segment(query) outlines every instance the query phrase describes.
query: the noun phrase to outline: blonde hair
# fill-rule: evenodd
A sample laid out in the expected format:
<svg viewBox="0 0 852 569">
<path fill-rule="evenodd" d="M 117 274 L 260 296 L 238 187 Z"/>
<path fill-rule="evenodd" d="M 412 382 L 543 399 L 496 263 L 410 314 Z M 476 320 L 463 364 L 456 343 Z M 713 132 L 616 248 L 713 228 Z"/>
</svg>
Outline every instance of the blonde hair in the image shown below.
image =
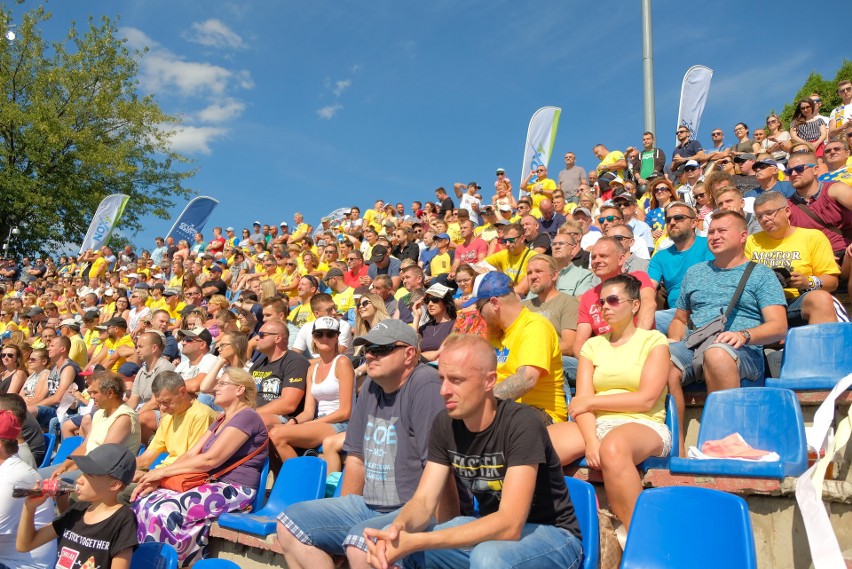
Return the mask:
<svg viewBox="0 0 852 569">
<path fill-rule="evenodd" d="M 244 403 L 252 408 L 256 408 L 257 388 L 253 376 L 248 372 L 240 368 L 234 367 L 230 367 L 223 373 L 222 377 L 227 376 L 230 381 L 236 385 L 244 386 L 244 390 L 241 399 Z"/>
</svg>

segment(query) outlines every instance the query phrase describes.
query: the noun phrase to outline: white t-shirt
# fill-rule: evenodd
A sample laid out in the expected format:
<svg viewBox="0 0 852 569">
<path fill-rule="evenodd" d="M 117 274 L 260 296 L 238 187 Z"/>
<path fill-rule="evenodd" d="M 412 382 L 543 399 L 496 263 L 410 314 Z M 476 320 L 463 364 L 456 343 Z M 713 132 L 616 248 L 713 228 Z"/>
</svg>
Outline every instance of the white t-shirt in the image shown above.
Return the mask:
<svg viewBox="0 0 852 569">
<path fill-rule="evenodd" d="M 583 250 L 588 250 L 604 235 L 600 230 L 592 229 L 582 237 L 580 245 Z"/>
<path fill-rule="evenodd" d="M 481 206 L 481 200 L 469 194 L 466 193 L 462 195 L 459 207 L 466 209 L 469 212 L 471 221 L 476 225 L 480 224 L 479 214 L 474 209 L 475 204 L 477 208 Z"/>
<path fill-rule="evenodd" d="M 181 361 L 175 369 L 175 372 L 181 375 L 185 381 L 191 379 L 202 373 L 207 373 L 213 368 L 216 363 L 217 359 L 213 354 L 206 353 L 196 365 L 191 365 L 187 357 L 182 357 Z"/>
<path fill-rule="evenodd" d="M 308 358 L 313 359 L 320 356 L 312 350 L 312 334 L 315 321 L 312 321 L 305 324 L 300 328 L 295 340 L 291 349 L 296 352 L 302 354 L 307 350 L 310 354 Z M 338 338 L 338 344 L 345 347 L 347 354 L 353 354 L 353 346 L 352 329 L 348 322 L 344 320 L 338 320 L 340 327 L 340 334 Z"/>
<path fill-rule="evenodd" d="M 0 464 L 0 563 L 18 569 L 43 569 L 53 566 L 56 562 L 56 551 L 57 541 L 53 540 L 27 553 L 17 552 L 15 545 L 24 499 L 11 498 L 12 488 L 18 482 L 33 484 L 41 478 L 35 470 L 21 460 L 17 455 L 13 455 Z M 36 529 L 52 523 L 54 518 L 54 500 L 48 499 L 36 510 L 35 523 Z"/>
</svg>

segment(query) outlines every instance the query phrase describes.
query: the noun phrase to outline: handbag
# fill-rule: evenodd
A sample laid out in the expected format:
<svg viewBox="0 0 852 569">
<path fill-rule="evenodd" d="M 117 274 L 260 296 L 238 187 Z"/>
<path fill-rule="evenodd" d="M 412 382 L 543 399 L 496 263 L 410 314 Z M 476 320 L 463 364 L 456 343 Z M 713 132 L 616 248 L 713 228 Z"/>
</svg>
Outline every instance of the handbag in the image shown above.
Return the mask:
<svg viewBox="0 0 852 569">
<path fill-rule="evenodd" d="M 235 463 L 224 469 L 216 473 L 212 474 L 205 472 L 191 472 L 174 475 L 166 477 L 160 480 L 160 487 L 179 492 L 184 492 L 202 485 L 216 482 L 223 476 L 252 458 L 267 447 L 269 440 L 268 434 L 267 437 L 259 448 Z"/>
<path fill-rule="evenodd" d="M 749 262 L 738 284 L 735 292 L 725 312 L 695 330 L 690 319 L 689 327 L 694 330 L 684 341 L 685 346 L 693 352 L 693 364 L 696 374 L 700 376 L 700 371 L 703 367 L 704 353 L 715 340 L 718 335 L 725 330 L 727 319 L 740 298 L 746 283 L 756 265 L 754 262 Z"/>
</svg>

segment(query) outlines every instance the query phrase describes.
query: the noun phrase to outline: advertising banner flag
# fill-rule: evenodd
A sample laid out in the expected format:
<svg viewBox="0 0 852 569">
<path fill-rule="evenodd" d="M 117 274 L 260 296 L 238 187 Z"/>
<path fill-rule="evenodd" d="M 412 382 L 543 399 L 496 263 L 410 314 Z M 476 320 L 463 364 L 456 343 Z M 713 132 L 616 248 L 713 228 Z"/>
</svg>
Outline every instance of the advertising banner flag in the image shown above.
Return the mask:
<svg viewBox="0 0 852 569">
<path fill-rule="evenodd" d="M 519 184 L 525 180 L 528 174 L 540 165 L 547 166 L 552 153 L 562 108 L 554 107 L 543 107 L 534 113 L 529 124 L 523 157 L 522 171 Z M 519 191 L 521 196 L 527 192 Z"/>
<path fill-rule="evenodd" d="M 114 228 L 117 224 L 130 197 L 123 194 L 112 194 L 103 199 L 99 205 L 93 217 L 88 230 L 80 247 L 80 253 L 92 249 L 97 250 L 107 244 Z"/>
<path fill-rule="evenodd" d="M 690 68 L 683 78 L 677 126 L 685 126 L 691 131 L 690 140 L 697 139 L 700 122 L 707 98 L 713 73 L 712 69 L 701 65 L 697 65 Z"/>
<path fill-rule="evenodd" d="M 190 201 L 177 219 L 167 235 L 174 238 L 175 242 L 185 240 L 191 244 L 195 233 L 201 232 L 213 211 L 218 204 L 218 200 L 208 196 L 199 196 Z"/>
</svg>

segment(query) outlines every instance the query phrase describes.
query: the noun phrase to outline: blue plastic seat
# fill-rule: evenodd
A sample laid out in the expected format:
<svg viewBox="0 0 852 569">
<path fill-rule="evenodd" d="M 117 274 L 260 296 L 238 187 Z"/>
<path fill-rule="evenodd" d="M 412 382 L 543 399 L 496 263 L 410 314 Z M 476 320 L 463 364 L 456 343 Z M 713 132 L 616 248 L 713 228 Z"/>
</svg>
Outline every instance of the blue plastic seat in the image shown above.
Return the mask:
<svg viewBox="0 0 852 569">
<path fill-rule="evenodd" d="M 53 459 L 50 464 L 55 465 L 60 464 L 66 460 L 82 443 L 84 441 L 84 437 L 80 436 L 67 437 L 62 441 Z"/>
<path fill-rule="evenodd" d="M 779 478 L 801 475 L 807 469 L 807 450 L 803 418 L 796 396 L 791 390 L 768 387 L 758 388 L 741 388 L 709 393 L 704 407 L 699 430 L 697 448 L 701 448 L 705 441 L 722 439 L 733 433 L 739 433 L 747 443 L 756 449 L 774 451 L 781 457 L 779 462 L 763 462 L 722 459 L 703 460 L 683 458 L 670 458 L 669 468 L 673 473 Z"/>
<path fill-rule="evenodd" d="M 176 551 L 171 545 L 153 542 L 140 543 L 131 559 L 130 569 L 178 569 L 178 556 Z"/>
<path fill-rule="evenodd" d="M 163 451 L 160 455 L 159 455 L 155 458 L 149 466 L 149 470 L 153 470 L 154 468 L 160 464 L 169 456 L 168 452 Z"/>
<path fill-rule="evenodd" d="M 45 453 L 42 461 L 38 468 L 43 468 L 49 466 L 51 462 L 52 455 L 55 447 L 56 441 L 55 435 L 48 433 L 44 433 Z"/>
<path fill-rule="evenodd" d="M 265 536 L 275 532 L 277 516 L 288 506 L 299 502 L 318 499 L 324 497 L 326 477 L 326 462 L 319 457 L 297 457 L 286 460 L 276 477 L 269 497 L 263 508 L 252 513 L 227 513 L 220 516 L 218 522 L 221 527 L 261 536 Z"/>
<path fill-rule="evenodd" d="M 146 446 L 141 444 L 137 453 L 137 457 L 142 455 L 145 451 L 146 450 Z"/>
<path fill-rule="evenodd" d="M 270 461 L 268 455 L 264 462 L 260 476 L 258 491 L 251 507 L 250 512 L 257 512 L 261 510 L 266 498 L 266 490 L 270 466 Z"/>
<path fill-rule="evenodd" d="M 672 449 L 669 457 L 650 457 L 636 466 L 644 473 L 650 468 L 660 469 L 664 469 L 668 468 L 669 461 L 671 456 L 678 456 L 680 452 L 679 441 L 679 430 L 676 405 L 672 396 L 670 394 L 666 396 L 665 404 L 666 410 L 666 419 L 665 423 L 672 435 Z M 587 468 L 588 464 L 585 455 L 572 465 Z"/>
<path fill-rule="evenodd" d="M 831 390 L 838 381 L 852 372 L 852 323 L 840 322 L 804 326 L 790 329 L 787 334 L 779 378 L 768 378 L 765 385 L 796 390 Z"/>
<path fill-rule="evenodd" d="M 746 502 L 740 497 L 715 490 L 695 487 L 668 487 L 643 490 L 638 498 L 631 522 L 620 569 L 715 569 L 722 568 L 755 569 L 757 565 L 753 532 Z M 700 541 L 681 538 L 686 527 L 690 533 L 700 537 Z"/>
<path fill-rule="evenodd" d="M 584 555 L 583 569 L 598 569 L 600 549 L 598 511 L 596 494 L 593 486 L 587 482 L 565 476 L 565 480 L 582 535 L 582 543 Z"/>
<path fill-rule="evenodd" d="M 193 566 L 194 569 L 240 569 L 240 566 L 236 563 L 230 560 L 214 558 L 207 558 L 209 559 L 198 560 Z"/>
</svg>

